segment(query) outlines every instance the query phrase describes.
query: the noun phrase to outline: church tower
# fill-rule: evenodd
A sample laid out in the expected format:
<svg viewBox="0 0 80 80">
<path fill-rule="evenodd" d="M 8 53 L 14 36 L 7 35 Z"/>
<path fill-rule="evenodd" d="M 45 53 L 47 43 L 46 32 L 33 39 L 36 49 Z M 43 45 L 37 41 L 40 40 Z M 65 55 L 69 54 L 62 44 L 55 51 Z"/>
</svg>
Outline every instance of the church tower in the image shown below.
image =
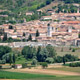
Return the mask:
<svg viewBox="0 0 80 80">
<path fill-rule="evenodd" d="M 80 9 L 78 7 L 77 13 L 80 13 Z"/>
<path fill-rule="evenodd" d="M 47 26 L 47 35 L 48 37 L 52 37 L 52 28 L 49 23 Z"/>
<path fill-rule="evenodd" d="M 77 13 L 80 13 L 80 3 L 79 5 L 79 9 L 78 7 Z"/>
<path fill-rule="evenodd" d="M 72 31 L 72 27 L 70 25 L 68 28 L 68 32 L 71 33 Z"/>
<path fill-rule="evenodd" d="M 50 22 L 47 26 L 47 35 L 48 37 L 52 37 L 52 33 L 55 32 L 55 27 L 52 27 L 50 24 Z"/>
</svg>

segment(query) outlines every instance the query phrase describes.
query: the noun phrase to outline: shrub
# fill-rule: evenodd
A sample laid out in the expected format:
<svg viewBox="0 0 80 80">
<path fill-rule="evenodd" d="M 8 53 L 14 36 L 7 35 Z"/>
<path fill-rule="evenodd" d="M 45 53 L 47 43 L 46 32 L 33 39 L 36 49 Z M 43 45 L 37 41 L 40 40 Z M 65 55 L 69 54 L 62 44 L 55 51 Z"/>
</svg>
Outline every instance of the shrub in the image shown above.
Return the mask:
<svg viewBox="0 0 80 80">
<path fill-rule="evenodd" d="M 75 52 L 75 49 L 73 47 L 72 52 Z"/>
<path fill-rule="evenodd" d="M 48 67 L 48 64 L 46 62 L 42 62 L 41 64 L 43 69 Z"/>
<path fill-rule="evenodd" d="M 70 63 L 69 66 L 72 67 L 80 67 L 80 62 L 76 62 L 78 63 Z"/>
<path fill-rule="evenodd" d="M 15 68 L 15 65 L 10 66 L 13 68 Z"/>
<path fill-rule="evenodd" d="M 63 57 L 59 56 L 58 55 L 55 59 L 54 57 L 54 61 L 58 63 L 64 62 L 63 61 Z"/>
<path fill-rule="evenodd" d="M 0 60 L 0 64 L 2 64 L 2 60 Z"/>
<path fill-rule="evenodd" d="M 53 63 L 54 62 L 53 58 L 47 58 L 46 61 L 48 63 Z"/>
<path fill-rule="evenodd" d="M 35 65 L 30 65 L 26 67 L 30 69 L 33 67 L 35 67 Z"/>
<path fill-rule="evenodd" d="M 7 62 L 4 60 L 2 60 L 2 64 L 5 64 Z"/>
<path fill-rule="evenodd" d="M 26 68 L 27 66 L 26 62 L 25 64 L 24 62 L 22 65 L 22 68 Z"/>
<path fill-rule="evenodd" d="M 63 48 L 62 47 L 61 52 L 63 52 Z"/>
<path fill-rule="evenodd" d="M 2 65 L 0 65 L 0 69 L 2 69 Z"/>
<path fill-rule="evenodd" d="M 9 25 L 9 29 L 13 29 L 13 26 L 11 25 Z"/>
<path fill-rule="evenodd" d="M 52 0 L 46 0 L 46 5 L 49 5 L 50 4 Z"/>
<path fill-rule="evenodd" d="M 72 49 L 70 45 L 69 51 L 70 50 Z"/>
<path fill-rule="evenodd" d="M 4 60 L 0 60 L 0 64 L 5 64 L 7 62 Z"/>
<path fill-rule="evenodd" d="M 78 57 L 70 54 L 66 54 L 64 57 L 66 62 L 73 61 L 78 61 Z"/>
<path fill-rule="evenodd" d="M 32 65 L 37 65 L 37 61 L 38 60 L 34 59 L 33 58 Z"/>
</svg>

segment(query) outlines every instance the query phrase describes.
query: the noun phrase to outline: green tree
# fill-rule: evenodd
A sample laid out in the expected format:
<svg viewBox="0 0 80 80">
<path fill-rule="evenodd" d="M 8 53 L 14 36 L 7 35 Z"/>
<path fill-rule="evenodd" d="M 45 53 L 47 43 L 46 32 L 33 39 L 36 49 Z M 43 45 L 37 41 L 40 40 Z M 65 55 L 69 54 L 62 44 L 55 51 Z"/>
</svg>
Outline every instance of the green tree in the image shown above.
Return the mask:
<svg viewBox="0 0 80 80">
<path fill-rule="evenodd" d="M 12 55 L 10 52 L 9 56 L 9 60 L 10 66 L 13 62 Z"/>
<path fill-rule="evenodd" d="M 69 50 L 71 50 L 73 48 L 70 46 Z"/>
<path fill-rule="evenodd" d="M 77 51 L 73 48 L 72 51 L 73 52 Z"/>
<path fill-rule="evenodd" d="M 26 68 L 27 66 L 26 62 L 25 64 L 24 62 L 22 65 L 22 68 Z"/>
<path fill-rule="evenodd" d="M 48 57 L 49 53 L 46 48 L 42 48 L 38 54 L 37 58 L 39 62 L 45 62 Z"/>
<path fill-rule="evenodd" d="M 35 59 L 32 60 L 32 65 L 37 65 L 37 60 Z"/>
<path fill-rule="evenodd" d="M 13 42 L 13 40 L 10 36 L 8 39 L 8 42 Z"/>
<path fill-rule="evenodd" d="M 36 32 L 36 37 L 38 37 L 40 35 L 38 29 Z"/>
<path fill-rule="evenodd" d="M 48 56 L 53 58 L 54 57 L 56 56 L 56 52 L 54 48 L 52 47 L 54 46 L 48 45 L 47 44 L 46 48 L 49 53 L 49 55 Z"/>
<path fill-rule="evenodd" d="M 37 55 L 36 53 L 37 59 L 38 61 L 39 58 L 39 54 L 41 50 L 41 46 L 39 46 L 37 50 Z"/>
<path fill-rule="evenodd" d="M 12 49 L 10 47 L 6 46 L 0 46 L 0 57 L 2 60 L 2 56 L 12 51 Z"/>
<path fill-rule="evenodd" d="M 80 38 L 80 32 L 78 35 L 78 38 Z"/>
<path fill-rule="evenodd" d="M 9 29 L 13 29 L 13 26 L 11 25 L 9 25 Z"/>
<path fill-rule="evenodd" d="M 25 38 L 26 35 L 23 31 L 23 35 Z"/>
<path fill-rule="evenodd" d="M 26 59 L 31 59 L 35 57 L 36 53 L 36 49 L 33 47 L 26 46 L 22 49 L 22 53 Z"/>
<path fill-rule="evenodd" d="M 30 34 L 28 38 L 28 41 L 32 41 L 32 35 Z"/>
<path fill-rule="evenodd" d="M 13 62 L 15 66 L 16 58 L 15 54 L 14 53 L 13 56 Z"/>
<path fill-rule="evenodd" d="M 46 62 L 42 62 L 44 63 L 41 63 L 43 69 L 48 67 L 48 64 Z"/>
<path fill-rule="evenodd" d="M 54 61 L 58 63 L 64 62 L 63 61 L 63 57 L 59 56 L 58 56 L 54 58 Z"/>
<path fill-rule="evenodd" d="M 54 59 L 52 58 L 47 58 L 46 61 L 48 63 L 53 63 L 54 61 Z"/>
<path fill-rule="evenodd" d="M 7 33 L 4 33 L 3 41 L 7 41 Z"/>
<path fill-rule="evenodd" d="M 63 55 L 63 63 L 65 66 L 66 60 L 66 59 Z"/>
<path fill-rule="evenodd" d="M 46 5 L 49 5 L 50 4 L 52 0 L 46 0 Z"/>
<path fill-rule="evenodd" d="M 63 48 L 61 48 L 61 52 L 63 52 Z"/>
</svg>

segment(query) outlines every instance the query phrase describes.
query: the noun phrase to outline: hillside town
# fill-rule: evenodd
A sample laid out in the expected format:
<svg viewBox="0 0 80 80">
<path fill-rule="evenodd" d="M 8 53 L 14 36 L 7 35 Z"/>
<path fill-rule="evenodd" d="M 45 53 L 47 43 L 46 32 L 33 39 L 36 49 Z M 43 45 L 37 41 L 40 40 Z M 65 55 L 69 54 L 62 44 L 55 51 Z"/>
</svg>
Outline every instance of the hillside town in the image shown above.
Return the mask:
<svg viewBox="0 0 80 80">
<path fill-rule="evenodd" d="M 78 9 L 77 13 L 56 13 L 53 11 L 48 11 L 49 14 L 50 12 L 50 16 L 42 16 L 40 20 L 35 20 L 27 22 L 26 21 L 24 18 L 24 23 L 20 24 L 16 24 L 14 25 L 10 24 L 6 24 L 0 25 L 0 29 L 4 29 L 4 32 L 7 33 L 7 37 L 10 38 L 10 37 L 14 39 L 21 39 L 19 40 L 25 39 L 27 40 L 30 34 L 32 36 L 32 40 L 37 40 L 39 42 L 43 42 L 47 44 L 52 44 L 54 46 L 62 46 L 60 45 L 65 46 L 80 46 L 80 40 L 79 36 L 80 32 L 80 12 Z M 40 32 L 39 33 L 39 36 L 36 37 L 36 31 Z M 3 35 L 0 37 L 3 38 Z M 28 14 L 30 13 L 25 13 Z"/>
<path fill-rule="evenodd" d="M 80 0 L 0 0 L 0 80 L 80 80 Z"/>
</svg>

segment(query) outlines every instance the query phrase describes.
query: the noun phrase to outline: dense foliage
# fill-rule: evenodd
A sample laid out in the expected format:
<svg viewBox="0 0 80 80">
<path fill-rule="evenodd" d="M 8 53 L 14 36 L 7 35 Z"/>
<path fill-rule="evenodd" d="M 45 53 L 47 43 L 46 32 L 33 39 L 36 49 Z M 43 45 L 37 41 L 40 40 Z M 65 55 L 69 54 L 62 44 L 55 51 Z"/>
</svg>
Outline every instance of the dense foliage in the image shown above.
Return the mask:
<svg viewBox="0 0 80 80">
<path fill-rule="evenodd" d="M 22 56 L 23 54 L 26 59 L 31 59 L 35 57 L 36 55 L 36 48 L 34 47 L 25 46 L 22 51 Z"/>
<path fill-rule="evenodd" d="M 0 59 L 2 59 L 3 55 L 7 54 L 7 53 L 11 52 L 11 48 L 7 46 L 0 46 Z"/>
<path fill-rule="evenodd" d="M 42 15 L 43 16 L 47 14 L 44 13 L 40 14 L 36 13 L 36 9 L 37 10 L 46 6 L 47 5 L 49 5 L 52 1 L 56 1 L 54 0 L 0 0 L 0 10 L 5 10 L 1 12 L 0 11 L 0 15 L 4 15 L 1 17 L 0 18 L 0 25 L 6 23 L 16 24 L 17 23 L 23 23 L 24 21 L 24 17 L 26 20 L 27 21 L 32 21 L 30 20 L 40 19 Z M 55 12 L 60 12 L 60 11 L 65 13 L 68 12 L 72 12 L 73 13 L 77 11 L 77 7 L 71 5 L 69 8 L 69 6 L 64 4 L 63 6 L 59 6 L 58 5 L 58 10 Z M 74 3 L 80 3 L 80 0 L 60 0 L 58 1 L 63 1 L 67 4 L 68 4 L 71 3 L 69 4 Z M 35 14 L 31 15 L 26 16 L 26 12 L 32 12 Z M 53 9 L 57 8 L 57 7 L 53 6 Z"/>
<path fill-rule="evenodd" d="M 53 59 L 56 55 L 56 53 L 53 47 L 49 45 L 45 48 L 46 47 L 43 48 L 39 47 L 36 49 L 35 47 L 31 47 L 27 46 L 23 48 L 22 52 L 22 56 L 23 54 L 26 59 L 31 59 L 35 58 L 36 59 L 40 62 L 47 62 L 51 63 L 55 61 Z"/>
<path fill-rule="evenodd" d="M 58 6 L 58 10 L 56 12 L 60 13 L 58 12 L 68 13 L 66 12 L 71 13 L 76 13 L 77 12 L 79 7 L 77 6 L 75 6 L 71 4 L 65 4 L 63 5 L 59 4 Z M 57 8 L 57 7 L 56 6 L 56 8 Z"/>
<path fill-rule="evenodd" d="M 80 3 L 80 0 L 62 0 L 66 3 Z"/>
<path fill-rule="evenodd" d="M 45 62 L 49 64 L 54 63 L 62 63 L 62 61 L 65 65 L 66 62 L 77 61 L 80 59 L 76 56 L 69 54 L 67 54 L 61 57 L 62 56 L 58 56 L 57 57 L 56 52 L 53 46 L 49 45 L 45 46 L 47 47 L 40 47 L 42 46 L 37 47 L 29 46 L 25 46 L 21 51 L 21 52 L 17 50 L 12 50 L 10 47 L 6 46 L 0 46 L 0 64 L 10 63 L 8 64 L 12 65 L 11 64 L 15 65 L 16 63 L 23 64 L 21 65 L 26 66 L 25 63 L 27 63 L 29 60 L 29 65 L 30 63 L 32 67 L 34 65 L 35 67 L 38 63 L 42 63 Z M 43 66 L 45 65 L 44 63 Z"/>
<path fill-rule="evenodd" d="M 39 16 L 36 12 L 36 10 L 41 8 L 51 3 L 53 0 L 0 0 L 0 6 L 1 4 L 0 9 L 5 11 L 0 12 L 0 15 L 2 15 L 4 16 L 0 18 L 0 24 L 7 23 L 13 23 L 11 24 L 19 23 L 23 23 L 24 22 L 24 18 L 28 21 L 37 19 L 41 18 L 39 17 L 43 15 L 44 14 L 40 15 L 39 13 Z M 26 12 L 32 12 L 33 10 L 34 14 L 30 16 L 26 16 Z M 5 16 L 6 15 L 8 16 Z"/>
<path fill-rule="evenodd" d="M 80 67 L 80 62 L 75 62 L 77 63 L 70 63 L 69 66 L 72 67 Z"/>
<path fill-rule="evenodd" d="M 55 62 L 59 63 L 63 62 L 64 65 L 66 62 L 77 61 L 80 59 L 76 56 L 69 54 L 67 54 L 62 57 L 60 56 L 55 57 L 54 61 L 55 59 Z"/>
<path fill-rule="evenodd" d="M 46 78 L 52 78 L 52 79 L 56 77 L 52 75 L 48 75 L 38 74 L 24 73 L 14 72 L 2 71 L 0 71 L 0 79 L 4 79 L 3 80 L 6 78 L 7 79 L 26 79 L 24 80 L 34 79 L 35 80 L 40 78 L 44 80 L 44 78 L 48 79 Z"/>
</svg>

